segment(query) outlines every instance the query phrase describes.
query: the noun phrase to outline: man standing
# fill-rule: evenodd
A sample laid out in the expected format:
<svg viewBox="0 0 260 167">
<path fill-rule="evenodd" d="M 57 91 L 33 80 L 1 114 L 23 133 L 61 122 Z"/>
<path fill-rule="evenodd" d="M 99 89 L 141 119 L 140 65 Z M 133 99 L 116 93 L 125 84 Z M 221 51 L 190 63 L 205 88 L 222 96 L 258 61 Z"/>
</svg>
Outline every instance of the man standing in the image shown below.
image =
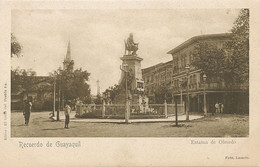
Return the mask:
<svg viewBox="0 0 260 167">
<path fill-rule="evenodd" d="M 29 123 L 30 116 L 32 104 L 30 101 L 26 100 L 24 102 L 24 106 L 23 113 L 25 120 L 25 124 L 28 125 Z"/>
<path fill-rule="evenodd" d="M 63 127 L 68 129 L 68 125 L 70 120 L 69 121 L 71 110 L 71 106 L 70 108 L 69 102 L 67 102 L 65 108 L 64 115 L 65 113 L 65 127 Z"/>
<path fill-rule="evenodd" d="M 224 106 L 223 103 L 221 103 L 219 104 L 220 112 L 221 113 L 223 113 Z"/>
<path fill-rule="evenodd" d="M 217 113 L 219 112 L 219 104 L 218 101 L 215 105 L 215 110 L 216 108 L 215 113 Z"/>
</svg>

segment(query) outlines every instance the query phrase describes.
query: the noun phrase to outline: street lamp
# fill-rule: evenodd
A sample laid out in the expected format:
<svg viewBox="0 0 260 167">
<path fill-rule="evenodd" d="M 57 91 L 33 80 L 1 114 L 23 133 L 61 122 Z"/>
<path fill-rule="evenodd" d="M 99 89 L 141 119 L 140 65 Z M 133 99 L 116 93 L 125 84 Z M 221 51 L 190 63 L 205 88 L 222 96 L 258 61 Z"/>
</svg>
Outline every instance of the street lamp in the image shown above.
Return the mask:
<svg viewBox="0 0 260 167">
<path fill-rule="evenodd" d="M 187 109 L 186 114 L 186 119 L 188 122 L 189 118 L 189 114 L 190 106 L 189 91 L 189 77 L 190 67 L 188 63 L 185 68 L 186 69 L 187 77 L 187 107 L 186 111 Z"/>
<path fill-rule="evenodd" d="M 126 84 L 125 82 L 126 86 L 125 84 L 126 88 L 125 87 L 126 94 L 126 107 L 125 118 L 125 122 L 128 123 L 129 121 L 129 113 L 128 100 L 127 85 L 127 73 L 130 71 L 127 71 L 128 64 L 123 64 L 123 69 L 120 65 L 120 70 L 124 71 L 125 73 L 125 80 Z"/>
<path fill-rule="evenodd" d="M 205 89 L 206 81 L 207 77 L 205 73 L 204 73 L 203 77 L 204 87 L 204 113 L 205 117 L 207 114 L 206 101 L 206 96 Z"/>
</svg>

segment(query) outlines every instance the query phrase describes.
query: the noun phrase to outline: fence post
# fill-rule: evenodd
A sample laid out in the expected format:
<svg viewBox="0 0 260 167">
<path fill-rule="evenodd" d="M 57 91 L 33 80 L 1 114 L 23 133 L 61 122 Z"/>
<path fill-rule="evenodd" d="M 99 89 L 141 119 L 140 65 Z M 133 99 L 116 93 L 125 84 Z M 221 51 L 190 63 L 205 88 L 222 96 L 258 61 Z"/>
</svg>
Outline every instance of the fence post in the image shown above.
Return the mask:
<svg viewBox="0 0 260 167">
<path fill-rule="evenodd" d="M 164 104 L 164 106 L 165 118 L 169 117 L 167 115 L 167 103 L 165 99 Z"/>
<path fill-rule="evenodd" d="M 102 110 L 102 118 L 106 117 L 105 116 L 105 101 L 103 101 Z"/>
<path fill-rule="evenodd" d="M 130 112 L 129 109 L 130 111 L 130 102 L 127 98 L 126 100 L 126 105 L 125 118 L 125 123 L 129 123 L 129 117 L 130 115 L 129 116 Z"/>
<path fill-rule="evenodd" d="M 131 102 L 132 101 L 128 100 L 128 121 L 130 119 L 131 107 Z"/>
</svg>

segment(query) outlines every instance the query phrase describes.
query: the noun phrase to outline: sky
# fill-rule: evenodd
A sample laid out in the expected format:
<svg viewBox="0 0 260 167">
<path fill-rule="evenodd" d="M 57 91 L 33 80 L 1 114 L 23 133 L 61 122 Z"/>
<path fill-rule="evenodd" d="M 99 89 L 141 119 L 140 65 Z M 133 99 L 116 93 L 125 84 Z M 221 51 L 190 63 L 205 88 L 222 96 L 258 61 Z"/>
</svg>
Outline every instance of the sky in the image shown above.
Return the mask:
<svg viewBox="0 0 260 167">
<path fill-rule="evenodd" d="M 89 83 L 91 87 L 91 93 L 95 95 L 97 92 L 97 80 L 99 80 L 101 92 L 110 86 L 118 83 L 121 74 L 120 67 L 122 63 L 120 59 L 124 54 L 124 40 L 128 39 L 129 33 L 133 33 L 135 42 L 139 42 L 139 49 L 137 53 L 139 57 L 143 58 L 142 65 L 142 69 L 162 62 L 170 61 L 173 58 L 167 52 L 194 36 L 198 35 L 207 34 L 225 33 L 230 32 L 234 22 L 238 15 L 239 9 L 171 9 L 167 10 L 163 9 L 137 9 L 93 10 L 89 10 L 12 10 L 12 14 L 11 31 L 23 47 L 22 54 L 23 56 L 19 58 L 14 57 L 11 61 L 12 68 L 19 67 L 23 69 L 32 69 L 40 76 L 46 76 L 51 72 L 61 67 L 67 51 L 67 47 L 69 40 L 71 45 L 71 56 L 74 61 L 74 69 L 81 68 L 91 73 Z"/>
</svg>

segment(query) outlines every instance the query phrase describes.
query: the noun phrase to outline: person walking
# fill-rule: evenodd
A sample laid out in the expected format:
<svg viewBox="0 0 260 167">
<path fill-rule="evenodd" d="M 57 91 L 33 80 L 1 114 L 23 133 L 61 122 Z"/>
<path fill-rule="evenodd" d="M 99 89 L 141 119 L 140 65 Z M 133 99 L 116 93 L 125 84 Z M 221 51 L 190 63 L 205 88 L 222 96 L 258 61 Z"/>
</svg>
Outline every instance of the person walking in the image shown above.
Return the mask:
<svg viewBox="0 0 260 167">
<path fill-rule="evenodd" d="M 27 125 L 28 127 L 30 116 L 32 105 L 32 103 L 30 101 L 26 100 L 24 102 L 24 106 L 23 113 L 25 120 L 25 125 Z"/>
<path fill-rule="evenodd" d="M 70 127 L 68 127 L 70 119 L 71 108 L 69 104 L 69 102 L 67 102 L 65 108 L 64 115 L 65 113 L 65 127 L 63 127 L 67 129 Z"/>
</svg>

